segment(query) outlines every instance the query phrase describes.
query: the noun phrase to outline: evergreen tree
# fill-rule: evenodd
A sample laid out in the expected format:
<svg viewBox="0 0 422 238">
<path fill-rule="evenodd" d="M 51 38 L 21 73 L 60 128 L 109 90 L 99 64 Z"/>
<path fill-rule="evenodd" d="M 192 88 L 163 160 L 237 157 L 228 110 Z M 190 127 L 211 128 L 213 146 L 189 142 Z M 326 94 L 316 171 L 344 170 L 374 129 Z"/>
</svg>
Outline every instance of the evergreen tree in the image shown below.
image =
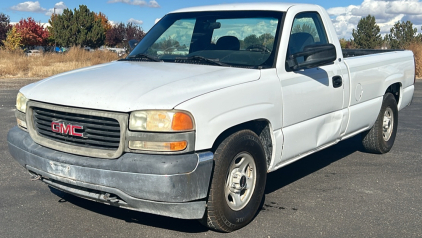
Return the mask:
<svg viewBox="0 0 422 238">
<path fill-rule="evenodd" d="M 358 22 L 357 29 L 353 29 L 352 35 L 354 39 L 354 42 L 358 48 L 371 49 L 373 49 L 381 45 L 382 41 L 382 39 L 380 33 L 380 29 L 378 25 L 376 24 L 375 17 L 370 15 L 367 15 L 369 16 L 363 18 Z"/>
<path fill-rule="evenodd" d="M 55 36 L 55 40 L 58 45 L 65 46 L 88 46 L 92 48 L 96 48 L 104 45 L 105 39 L 105 32 L 104 28 L 102 24 L 102 19 L 100 18 L 95 19 L 95 14 L 88 9 L 86 5 L 80 5 L 78 10 L 75 7 L 74 11 L 68 9 L 64 9 L 63 14 L 55 16 L 51 21 L 53 22 L 52 27 L 52 31 Z"/>
<path fill-rule="evenodd" d="M 58 15 L 53 13 L 48 21 L 49 25 L 47 27 L 48 33 L 49 31 L 49 35 L 47 39 L 48 40 L 46 40 L 49 45 L 55 45 L 56 42 L 55 41 L 56 38 L 55 33 L 55 29 L 54 24 L 56 20 Z"/>
<path fill-rule="evenodd" d="M 386 35 L 385 39 L 389 43 L 391 48 L 394 49 L 403 49 L 409 45 L 412 41 L 416 40 L 417 36 L 416 37 L 417 29 L 418 28 L 413 28 L 413 23 L 409 21 L 404 22 L 404 21 L 400 22 L 399 20 L 390 30 L 390 34 Z"/>
<path fill-rule="evenodd" d="M 77 34 L 76 36 L 76 32 L 74 29 L 75 22 L 73 22 L 73 11 L 70 9 L 64 9 L 63 13 L 60 15 L 58 15 L 52 19 L 53 25 L 52 23 L 52 28 L 49 32 L 53 32 L 54 37 L 57 45 L 62 46 L 72 46 L 77 45 L 76 40 Z"/>
<path fill-rule="evenodd" d="M 8 31 L 12 28 L 10 24 L 10 20 L 9 16 L 2 13 L 0 13 L 0 46 L 4 45 L 3 44 L 3 40 L 5 40 L 7 36 Z"/>
</svg>

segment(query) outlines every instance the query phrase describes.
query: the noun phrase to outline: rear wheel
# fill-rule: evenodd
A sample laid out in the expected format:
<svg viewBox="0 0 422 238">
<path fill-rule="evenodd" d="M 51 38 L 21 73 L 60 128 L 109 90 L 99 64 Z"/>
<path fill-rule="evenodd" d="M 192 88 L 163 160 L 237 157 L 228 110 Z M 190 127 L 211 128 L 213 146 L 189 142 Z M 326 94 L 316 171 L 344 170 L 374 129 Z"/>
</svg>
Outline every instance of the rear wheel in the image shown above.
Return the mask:
<svg viewBox="0 0 422 238">
<path fill-rule="evenodd" d="M 207 210 L 201 222 L 210 228 L 219 231 L 226 232 L 230 232 L 241 228 L 248 224 L 254 217 L 259 209 L 265 188 L 267 170 L 264 150 L 259 138 L 255 133 L 249 130 L 242 130 L 231 135 L 224 140 L 217 148 L 214 155 L 214 160 L 215 164 L 213 174 L 207 205 Z"/>
<path fill-rule="evenodd" d="M 398 112 L 397 105 L 396 101 L 394 97 L 391 93 L 386 93 L 383 99 L 383 103 L 380 112 L 374 125 L 370 130 L 362 134 L 362 143 L 364 147 L 367 152 L 382 154 L 390 151 L 394 143 L 396 135 L 398 123 Z"/>
</svg>

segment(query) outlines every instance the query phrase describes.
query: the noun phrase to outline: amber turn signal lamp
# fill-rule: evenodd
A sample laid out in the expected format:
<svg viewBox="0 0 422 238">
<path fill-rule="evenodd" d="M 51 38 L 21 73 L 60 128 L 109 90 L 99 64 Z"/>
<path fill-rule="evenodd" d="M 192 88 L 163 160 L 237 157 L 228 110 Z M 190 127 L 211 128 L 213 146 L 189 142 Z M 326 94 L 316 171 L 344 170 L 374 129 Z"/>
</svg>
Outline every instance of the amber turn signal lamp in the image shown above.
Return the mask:
<svg viewBox="0 0 422 238">
<path fill-rule="evenodd" d="M 173 151 L 183 151 L 187 146 L 187 141 L 167 142 L 159 142 L 139 141 L 129 141 L 129 148 L 137 150 L 156 151 L 168 152 Z"/>
<path fill-rule="evenodd" d="M 179 142 L 170 142 L 170 150 L 173 151 L 180 151 L 184 150 L 187 146 L 187 142 L 185 141 L 181 141 Z"/>
<path fill-rule="evenodd" d="M 181 131 L 192 130 L 193 128 L 193 122 L 191 116 L 185 113 L 181 112 L 176 112 L 173 116 L 172 126 L 172 130 L 177 131 Z"/>
</svg>

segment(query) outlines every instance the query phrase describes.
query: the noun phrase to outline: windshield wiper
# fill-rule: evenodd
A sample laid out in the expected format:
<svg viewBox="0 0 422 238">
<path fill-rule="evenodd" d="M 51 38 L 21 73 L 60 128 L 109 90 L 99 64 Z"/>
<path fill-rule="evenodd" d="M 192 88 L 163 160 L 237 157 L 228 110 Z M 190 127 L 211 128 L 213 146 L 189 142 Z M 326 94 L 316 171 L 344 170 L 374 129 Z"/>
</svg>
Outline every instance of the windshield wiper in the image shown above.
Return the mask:
<svg viewBox="0 0 422 238">
<path fill-rule="evenodd" d="M 151 56 L 147 54 L 139 53 L 141 54 L 137 54 L 133 56 L 130 56 L 127 58 L 132 59 L 141 58 L 150 60 L 156 62 L 161 62 L 161 60 L 153 56 Z"/>
<path fill-rule="evenodd" d="M 226 66 L 230 66 L 230 65 L 220 62 L 219 59 L 212 59 L 201 56 L 195 55 L 193 56 L 187 57 L 183 57 L 177 58 L 175 59 L 190 60 L 195 60 L 204 61 L 208 63 L 215 64 L 213 65 Z"/>
</svg>

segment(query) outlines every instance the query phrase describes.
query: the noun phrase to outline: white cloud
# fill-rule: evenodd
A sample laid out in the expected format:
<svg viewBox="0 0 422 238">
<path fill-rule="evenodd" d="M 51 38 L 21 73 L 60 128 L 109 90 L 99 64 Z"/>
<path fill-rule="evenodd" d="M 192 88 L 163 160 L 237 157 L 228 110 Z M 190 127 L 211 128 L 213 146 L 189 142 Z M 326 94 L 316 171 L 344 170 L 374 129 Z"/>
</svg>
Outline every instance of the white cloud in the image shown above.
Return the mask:
<svg viewBox="0 0 422 238">
<path fill-rule="evenodd" d="M 148 2 L 147 2 L 144 0 L 109 0 L 108 3 L 122 3 L 132 5 L 136 5 L 142 7 L 148 7 L 155 8 L 159 8 L 160 6 L 156 0 L 151 0 Z"/>
<path fill-rule="evenodd" d="M 376 18 L 376 22 L 380 26 L 381 34 L 387 34 L 392 26 L 398 21 L 405 21 L 410 20 L 419 30 L 422 23 L 422 4 L 421 0 L 364 0 L 361 5 L 355 6 L 354 4 L 347 7 L 338 7 L 327 9 L 327 11 L 331 17 L 335 28 L 339 37 L 348 39 L 352 37 L 352 30 L 356 29 L 358 21 L 363 17 L 365 17 L 370 14 Z"/>
<path fill-rule="evenodd" d="M 388 7 L 386 11 L 391 14 L 400 14 L 404 13 L 408 15 L 421 15 L 422 9 L 422 3 L 418 1 L 406 1 L 406 4 L 403 4 L 402 1 L 391 1 L 393 2 L 389 2 Z"/>
<path fill-rule="evenodd" d="M 64 9 L 67 9 L 67 7 L 64 2 L 61 1 L 61 2 L 56 3 L 54 7 L 54 8 L 50 8 L 45 14 L 49 16 L 50 16 L 54 13 L 54 9 L 55 7 L 55 13 L 58 14 L 62 14 Z"/>
<path fill-rule="evenodd" d="M 40 3 L 38 1 L 32 2 L 33 1 L 29 1 L 21 3 L 11 7 L 10 9 L 16 11 L 22 11 L 31 12 L 42 13 L 48 16 L 51 16 L 54 12 L 54 8 L 56 8 L 55 12 L 57 13 L 55 14 L 62 14 L 64 9 L 68 8 L 67 7 L 63 1 L 56 3 L 53 8 L 48 9 L 41 7 Z"/>
<path fill-rule="evenodd" d="M 149 2 L 149 6 L 153 8 L 159 8 L 160 6 L 156 0 L 152 0 L 150 1 Z"/>
<path fill-rule="evenodd" d="M 41 7 L 39 2 L 37 1 L 35 2 L 29 1 L 21 3 L 20 3 L 16 5 L 11 7 L 12 10 L 18 11 L 35 12 L 41 12 L 41 13 L 46 11 L 46 9 Z"/>
<path fill-rule="evenodd" d="M 348 11 L 348 7 L 337 7 L 333 8 L 327 9 L 327 12 L 331 15 L 339 15 L 346 14 Z M 352 4 L 349 8 L 353 6 Z"/>
<path fill-rule="evenodd" d="M 137 20 L 133 18 L 130 18 L 128 21 L 128 23 L 131 23 L 139 25 L 143 24 L 143 21 L 141 20 Z"/>
</svg>

